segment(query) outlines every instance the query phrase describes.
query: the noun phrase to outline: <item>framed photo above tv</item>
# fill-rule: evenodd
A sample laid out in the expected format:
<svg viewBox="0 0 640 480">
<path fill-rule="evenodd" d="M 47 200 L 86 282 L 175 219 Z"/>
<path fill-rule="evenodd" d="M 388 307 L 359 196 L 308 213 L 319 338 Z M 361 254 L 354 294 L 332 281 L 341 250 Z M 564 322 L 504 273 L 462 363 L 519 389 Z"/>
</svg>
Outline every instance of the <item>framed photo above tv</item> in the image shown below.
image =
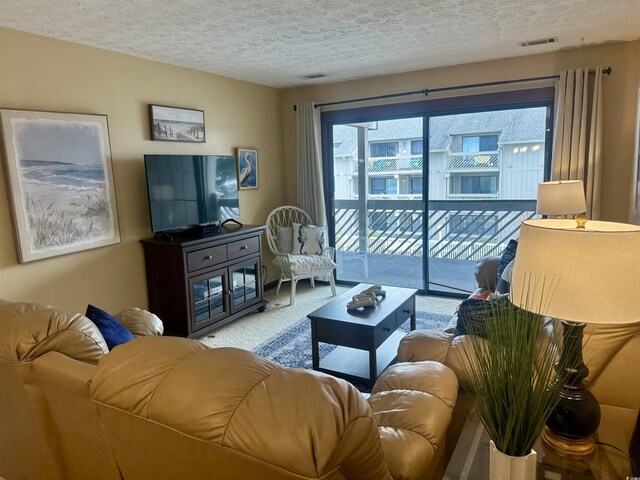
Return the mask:
<svg viewBox="0 0 640 480">
<path fill-rule="evenodd" d="M 238 176 L 238 185 L 239 189 L 245 189 L 258 188 L 258 170 L 257 149 L 241 148 L 240 146 L 237 150 Z"/>
<path fill-rule="evenodd" d="M 151 140 L 158 141 L 188 142 L 193 143 L 206 143 L 205 130 L 204 111 L 200 110 L 180 108 L 151 104 L 149 106 L 150 136 Z"/>
<path fill-rule="evenodd" d="M 21 263 L 118 243 L 120 238 L 116 205 L 108 127 L 106 115 L 44 112 L 2 109 L 0 114 L 5 150 L 7 185 L 10 194 L 19 259 Z"/>
</svg>

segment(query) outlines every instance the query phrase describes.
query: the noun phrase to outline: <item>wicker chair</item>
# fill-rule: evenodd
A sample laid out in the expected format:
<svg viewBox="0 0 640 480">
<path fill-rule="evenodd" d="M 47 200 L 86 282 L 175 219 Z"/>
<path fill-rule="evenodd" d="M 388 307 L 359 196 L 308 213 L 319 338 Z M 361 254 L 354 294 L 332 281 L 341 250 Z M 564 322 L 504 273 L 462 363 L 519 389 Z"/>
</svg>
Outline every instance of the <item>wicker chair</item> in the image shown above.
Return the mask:
<svg viewBox="0 0 640 480">
<path fill-rule="evenodd" d="M 336 267 L 334 260 L 335 251 L 334 247 L 326 247 L 322 255 L 300 255 L 281 251 L 279 243 L 279 234 L 278 227 L 292 227 L 293 223 L 312 224 L 312 220 L 308 214 L 296 206 L 284 206 L 274 209 L 269 215 L 266 222 L 266 234 L 268 246 L 275 257 L 273 263 L 279 267 L 281 272 L 277 287 L 276 294 L 278 293 L 283 282 L 291 280 L 290 306 L 295 303 L 296 284 L 301 279 L 310 278 L 311 286 L 315 287 L 315 277 L 328 276 L 333 297 L 336 293 L 333 271 Z"/>
</svg>

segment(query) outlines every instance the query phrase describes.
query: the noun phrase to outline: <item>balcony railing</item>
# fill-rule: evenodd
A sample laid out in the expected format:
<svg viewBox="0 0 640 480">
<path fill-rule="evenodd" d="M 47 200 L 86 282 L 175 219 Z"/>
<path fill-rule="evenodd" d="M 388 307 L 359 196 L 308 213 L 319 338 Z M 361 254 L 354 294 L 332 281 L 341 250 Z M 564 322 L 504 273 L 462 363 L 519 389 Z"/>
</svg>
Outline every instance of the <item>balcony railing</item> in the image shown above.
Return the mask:
<svg viewBox="0 0 640 480">
<path fill-rule="evenodd" d="M 499 255 L 510 238 L 515 237 L 522 221 L 535 217 L 536 200 L 439 200 L 428 202 L 428 255 L 433 258 L 442 258 L 462 260 L 477 260 L 489 254 Z M 397 200 L 371 199 L 366 202 L 366 212 L 361 212 L 362 200 L 335 200 L 335 237 L 337 251 L 417 256 L 423 256 L 423 208 L 421 200 Z"/>
<path fill-rule="evenodd" d="M 448 153 L 447 166 L 448 171 L 466 171 L 489 170 L 497 170 L 499 167 L 499 152 L 482 152 L 480 153 Z"/>
</svg>

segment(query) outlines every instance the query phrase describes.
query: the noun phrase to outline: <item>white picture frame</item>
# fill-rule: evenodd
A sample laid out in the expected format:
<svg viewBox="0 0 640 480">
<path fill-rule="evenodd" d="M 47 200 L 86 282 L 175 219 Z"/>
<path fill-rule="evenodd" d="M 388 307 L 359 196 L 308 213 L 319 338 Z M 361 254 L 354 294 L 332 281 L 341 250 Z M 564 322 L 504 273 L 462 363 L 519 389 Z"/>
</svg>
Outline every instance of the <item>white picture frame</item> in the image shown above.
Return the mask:
<svg viewBox="0 0 640 480">
<path fill-rule="evenodd" d="M 7 188 L 10 198 L 18 258 L 20 263 L 121 243 L 116 204 L 107 116 L 103 115 L 0 109 L 0 123 L 4 142 Z"/>
</svg>

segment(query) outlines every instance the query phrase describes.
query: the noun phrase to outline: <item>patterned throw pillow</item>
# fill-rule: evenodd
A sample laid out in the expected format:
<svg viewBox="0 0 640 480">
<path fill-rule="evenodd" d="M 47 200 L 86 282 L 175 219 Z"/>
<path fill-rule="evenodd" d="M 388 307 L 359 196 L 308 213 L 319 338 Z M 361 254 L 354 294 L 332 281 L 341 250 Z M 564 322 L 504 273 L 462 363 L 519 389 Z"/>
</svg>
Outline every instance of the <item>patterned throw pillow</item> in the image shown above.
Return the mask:
<svg viewBox="0 0 640 480">
<path fill-rule="evenodd" d="M 278 242 L 278 246 L 280 253 L 293 253 L 293 227 L 286 227 L 278 226 L 277 229 Z"/>
<path fill-rule="evenodd" d="M 458 319 L 454 336 L 472 334 L 482 338 L 486 338 L 486 317 L 490 315 L 498 309 L 517 308 L 511 306 L 507 296 L 503 296 L 492 300 L 486 300 L 471 298 L 463 301 L 460 305 L 458 313 Z"/>
<path fill-rule="evenodd" d="M 500 262 L 497 273 L 496 282 L 496 286 L 500 280 L 505 269 L 515 258 L 518 244 L 517 240 L 511 239 L 508 243 L 506 247 L 501 256 Z"/>
<path fill-rule="evenodd" d="M 500 277 L 496 286 L 496 291 L 502 294 L 506 294 L 510 293 L 510 286 L 513 274 L 513 270 L 515 259 L 506 266 Z"/>
<path fill-rule="evenodd" d="M 294 223 L 293 226 L 293 254 L 312 255 L 322 255 L 327 247 L 327 232 L 324 227 Z"/>
</svg>

